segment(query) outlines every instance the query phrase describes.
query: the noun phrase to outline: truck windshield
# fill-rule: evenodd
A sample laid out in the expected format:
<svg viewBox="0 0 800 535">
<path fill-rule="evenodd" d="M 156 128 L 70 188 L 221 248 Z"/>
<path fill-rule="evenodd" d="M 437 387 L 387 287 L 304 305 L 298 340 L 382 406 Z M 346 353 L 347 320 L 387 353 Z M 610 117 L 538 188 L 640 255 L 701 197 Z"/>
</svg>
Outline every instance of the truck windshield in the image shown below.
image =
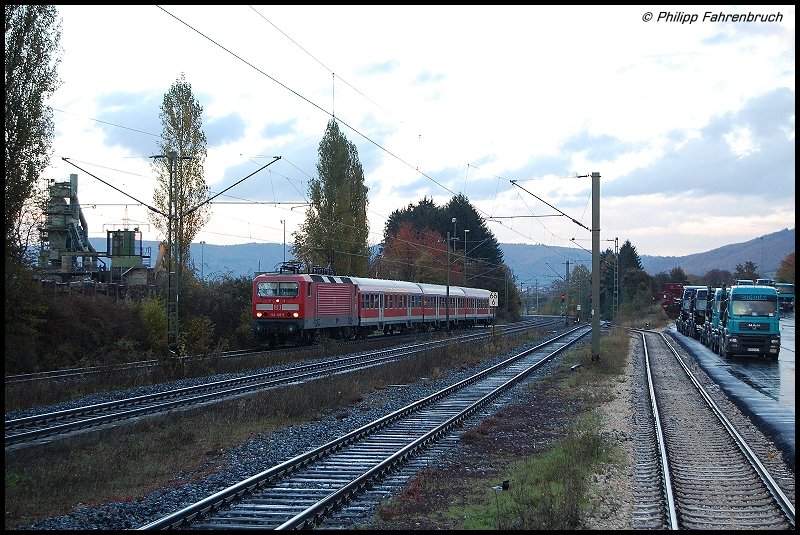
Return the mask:
<svg viewBox="0 0 800 535">
<path fill-rule="evenodd" d="M 736 316 L 755 316 L 770 317 L 775 315 L 777 311 L 777 303 L 776 296 L 764 295 L 738 295 L 733 298 L 732 309 L 732 314 Z"/>
</svg>

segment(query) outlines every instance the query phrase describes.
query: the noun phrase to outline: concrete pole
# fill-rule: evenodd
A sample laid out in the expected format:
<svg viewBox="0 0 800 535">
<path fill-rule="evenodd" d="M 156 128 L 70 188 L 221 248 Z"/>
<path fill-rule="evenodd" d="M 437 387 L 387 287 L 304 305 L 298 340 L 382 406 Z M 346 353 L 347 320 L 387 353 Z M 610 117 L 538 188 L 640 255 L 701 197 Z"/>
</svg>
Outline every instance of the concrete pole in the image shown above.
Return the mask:
<svg viewBox="0 0 800 535">
<path fill-rule="evenodd" d="M 600 327 L 599 306 L 600 300 L 599 296 L 600 280 L 600 252 L 599 247 L 600 221 L 599 184 L 600 174 L 597 172 L 592 172 L 592 258 L 592 293 L 591 316 L 592 325 L 591 346 L 591 360 L 599 360 L 600 356 Z"/>
</svg>

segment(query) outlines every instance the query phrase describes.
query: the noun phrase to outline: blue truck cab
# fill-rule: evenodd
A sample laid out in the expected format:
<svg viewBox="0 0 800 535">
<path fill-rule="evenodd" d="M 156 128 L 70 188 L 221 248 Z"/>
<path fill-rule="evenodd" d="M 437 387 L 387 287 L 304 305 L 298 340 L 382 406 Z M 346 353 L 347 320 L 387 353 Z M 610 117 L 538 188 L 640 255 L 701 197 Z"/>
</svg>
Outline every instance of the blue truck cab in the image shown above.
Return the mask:
<svg viewBox="0 0 800 535">
<path fill-rule="evenodd" d="M 778 293 L 779 307 L 781 311 L 793 312 L 795 307 L 795 291 L 794 284 L 781 282 L 777 282 L 773 284 Z"/>
<path fill-rule="evenodd" d="M 712 325 L 715 320 L 714 314 L 718 314 L 718 321 L 716 349 L 720 355 L 726 356 L 743 355 L 778 358 L 780 349 L 780 327 L 779 323 L 780 313 L 777 290 L 770 286 L 744 286 L 734 285 L 727 289 L 723 288 L 716 292 L 712 306 Z M 713 334 L 710 345 L 714 348 Z"/>
<path fill-rule="evenodd" d="M 677 319 L 676 320 L 676 327 L 679 332 L 688 336 L 696 337 L 695 332 L 695 327 L 696 321 L 695 314 L 697 310 L 697 296 L 696 294 L 698 290 L 707 290 L 707 286 L 693 285 L 688 285 L 684 287 Z"/>
</svg>

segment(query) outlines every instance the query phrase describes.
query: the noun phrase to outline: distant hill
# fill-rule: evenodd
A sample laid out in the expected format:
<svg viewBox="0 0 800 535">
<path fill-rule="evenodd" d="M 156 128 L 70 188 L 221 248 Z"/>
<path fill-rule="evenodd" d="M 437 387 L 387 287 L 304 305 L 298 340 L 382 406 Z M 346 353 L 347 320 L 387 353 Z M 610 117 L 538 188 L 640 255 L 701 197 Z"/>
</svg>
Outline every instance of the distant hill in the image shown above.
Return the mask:
<svg viewBox="0 0 800 535">
<path fill-rule="evenodd" d="M 785 255 L 795 251 L 795 229 L 786 229 L 741 243 L 726 245 L 706 252 L 683 256 L 657 256 L 639 255 L 644 269 L 651 276 L 680 266 L 687 274 L 703 275 L 712 269 L 721 269 L 735 272 L 736 265 L 751 261 L 757 265 L 759 273 L 768 277 L 773 277 Z M 209 279 L 218 279 L 225 276 L 236 278 L 243 276 L 253 276 L 256 272 L 274 270 L 284 259 L 284 249 L 282 243 L 253 243 L 234 245 L 218 245 L 193 243 L 190 250 L 198 273 Z M 566 268 L 565 259 L 570 258 L 570 273 L 577 263 L 591 269 L 591 256 L 589 251 L 541 245 L 509 244 L 499 244 L 506 262 L 512 269 L 518 283 L 533 287 L 538 279 L 539 286 L 548 286 L 555 278 L 564 277 Z M 144 242 L 142 246 L 151 248 L 152 253 L 151 264 L 156 264 L 157 242 Z M 92 238 L 91 242 L 98 251 L 105 251 L 106 243 L 104 238 Z M 286 258 L 291 260 L 290 244 L 286 244 Z M 601 250 L 607 249 L 610 244 L 602 243 Z"/>
<path fill-rule="evenodd" d="M 723 246 L 706 252 L 683 256 L 659 256 L 639 255 L 643 269 L 652 276 L 662 272 L 667 272 L 676 267 L 681 267 L 687 274 L 702 275 L 713 269 L 729 270 L 732 274 L 738 265 L 750 261 L 757 265 L 759 273 L 768 277 L 774 277 L 781 262 L 787 254 L 795 251 L 795 228 L 765 235 L 761 237 L 745 242 Z M 570 272 L 577 261 L 591 270 L 591 255 L 589 251 L 577 251 L 573 248 L 552 247 L 540 245 L 508 244 L 499 244 L 504 254 L 504 260 L 512 269 L 519 283 L 533 286 L 538 275 L 540 285 L 548 285 L 556 277 L 564 277 L 566 268 L 565 261 L 570 257 Z M 610 244 L 602 243 L 600 251 L 608 249 Z M 762 245 L 763 247 L 763 267 L 762 264 Z"/>
</svg>

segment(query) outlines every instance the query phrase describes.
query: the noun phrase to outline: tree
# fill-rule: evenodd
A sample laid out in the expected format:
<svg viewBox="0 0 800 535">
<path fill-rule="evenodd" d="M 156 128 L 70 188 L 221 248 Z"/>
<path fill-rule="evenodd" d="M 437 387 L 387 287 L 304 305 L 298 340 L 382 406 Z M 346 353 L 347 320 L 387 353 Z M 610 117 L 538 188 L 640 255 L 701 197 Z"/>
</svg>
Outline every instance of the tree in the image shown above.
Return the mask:
<svg viewBox="0 0 800 535">
<path fill-rule="evenodd" d="M 54 128 L 51 108 L 44 103 L 60 84 L 57 75 L 57 68 L 60 62 L 59 44 L 61 36 L 60 22 L 56 8 L 48 5 L 5 5 L 5 197 L 5 267 L 4 271 L 5 309 L 5 359 L 7 371 L 10 363 L 30 363 L 34 368 L 39 364 L 33 355 L 40 340 L 37 329 L 46 307 L 46 299 L 41 299 L 41 287 L 29 273 L 26 255 L 41 210 L 36 195 L 36 185 L 49 162 Z"/>
<path fill-rule="evenodd" d="M 208 187 L 205 182 L 203 169 L 207 152 L 205 135 L 202 129 L 202 108 L 193 95 L 190 83 L 185 80 L 185 75 L 181 74 L 164 96 L 159 116 L 161 120 L 163 129 L 158 146 L 160 157 L 154 158 L 152 166 L 157 176 L 158 186 L 154 194 L 154 206 L 166 215 L 151 212 L 147 216 L 157 229 L 166 235 L 169 231 L 169 214 L 177 219 L 176 235 L 178 250 L 178 259 L 181 269 L 188 269 L 189 248 L 194 238 L 210 218 L 210 212 L 207 204 L 203 204 L 208 197 Z M 171 178 L 174 183 L 174 189 L 171 196 L 170 187 Z M 173 204 L 170 208 L 170 198 Z"/>
<path fill-rule="evenodd" d="M 776 280 L 779 282 L 788 282 L 794 284 L 795 280 L 795 252 L 790 253 L 782 260 L 776 273 Z"/>
<path fill-rule="evenodd" d="M 613 319 L 614 311 L 614 305 L 613 300 L 614 296 L 615 286 L 617 287 L 617 305 L 619 305 L 619 289 L 618 284 L 620 281 L 615 279 L 622 276 L 622 271 L 618 271 L 618 266 L 619 256 L 615 254 L 613 250 L 609 248 L 600 253 L 599 264 L 600 262 L 600 274 L 599 303 L 597 308 L 603 318 Z M 617 270 L 617 275 L 615 278 L 615 270 Z"/>
<path fill-rule="evenodd" d="M 618 299 L 620 304 L 633 298 L 633 295 L 627 294 L 626 286 L 622 281 L 626 278 L 628 270 L 642 270 L 642 266 L 641 261 L 635 247 L 631 244 L 630 240 L 626 240 L 619 248 L 618 261 L 619 292 Z"/>
<path fill-rule="evenodd" d="M 425 196 L 416 206 L 410 203 L 405 209 L 393 211 L 388 218 L 384 230 L 384 239 L 397 234 L 401 226 L 405 223 L 410 224 L 412 229 L 420 231 L 426 228 L 437 229 L 440 225 L 440 221 L 442 217 L 440 213 L 440 208 L 436 206 L 434 202 Z"/>
<path fill-rule="evenodd" d="M 494 235 L 487 227 L 483 218 L 463 194 L 457 194 L 443 207 L 438 207 L 426 196 L 416 205 L 410 204 L 405 209 L 393 211 L 387 221 L 384 231 L 384 243 L 388 243 L 406 224 L 419 234 L 431 229 L 446 240 L 445 236 L 451 233 L 451 275 L 461 273 L 454 279 L 454 284 L 491 289 L 499 292 L 504 276 L 499 269 L 503 262 L 503 253 Z M 452 237 L 454 216 L 456 220 L 456 235 Z M 427 245 L 432 246 L 432 242 L 426 241 Z"/>
<path fill-rule="evenodd" d="M 651 278 L 643 269 L 629 268 L 620 283 L 624 293 L 627 296 L 626 301 L 631 301 L 644 298 L 651 299 L 653 294 L 651 287 Z"/>
<path fill-rule="evenodd" d="M 309 184 L 310 207 L 306 212 L 306 219 L 294 236 L 293 254 L 310 266 L 315 264 L 331 268 L 335 273 L 354 276 L 364 276 L 368 274 L 369 258 L 367 209 L 368 205 L 368 188 L 364 183 L 364 175 L 355 144 L 346 139 L 335 119 L 330 119 L 318 149 L 317 178 L 312 179 Z"/>
<path fill-rule="evenodd" d="M 582 306 L 579 312 L 576 307 L 572 307 L 576 316 L 589 317 L 591 309 L 589 297 L 591 293 L 591 273 L 588 267 L 580 264 L 575 266 L 570 274 L 569 281 L 569 301 Z"/>
<path fill-rule="evenodd" d="M 720 287 L 724 284 L 729 287 L 734 282 L 734 278 L 730 271 L 717 269 L 713 269 L 708 271 L 701 281 L 702 284 L 713 287 Z"/>
<path fill-rule="evenodd" d="M 735 270 L 734 275 L 734 279 L 738 280 L 743 279 L 755 280 L 761 277 L 756 270 L 756 264 L 752 261 L 747 261 L 743 264 L 737 264 Z"/>
<path fill-rule="evenodd" d="M 688 282 L 688 277 L 682 267 L 675 267 L 669 271 L 669 280 L 664 282 L 671 282 L 687 284 Z"/>
<path fill-rule="evenodd" d="M 21 261 L 31 235 L 20 228 L 28 201 L 34 194 L 35 186 L 41 174 L 49 163 L 54 129 L 52 109 L 44 103 L 60 84 L 57 74 L 57 69 L 60 62 L 60 48 L 61 29 L 57 9 L 51 5 L 5 5 L 5 203 L 6 261 Z"/>
</svg>

